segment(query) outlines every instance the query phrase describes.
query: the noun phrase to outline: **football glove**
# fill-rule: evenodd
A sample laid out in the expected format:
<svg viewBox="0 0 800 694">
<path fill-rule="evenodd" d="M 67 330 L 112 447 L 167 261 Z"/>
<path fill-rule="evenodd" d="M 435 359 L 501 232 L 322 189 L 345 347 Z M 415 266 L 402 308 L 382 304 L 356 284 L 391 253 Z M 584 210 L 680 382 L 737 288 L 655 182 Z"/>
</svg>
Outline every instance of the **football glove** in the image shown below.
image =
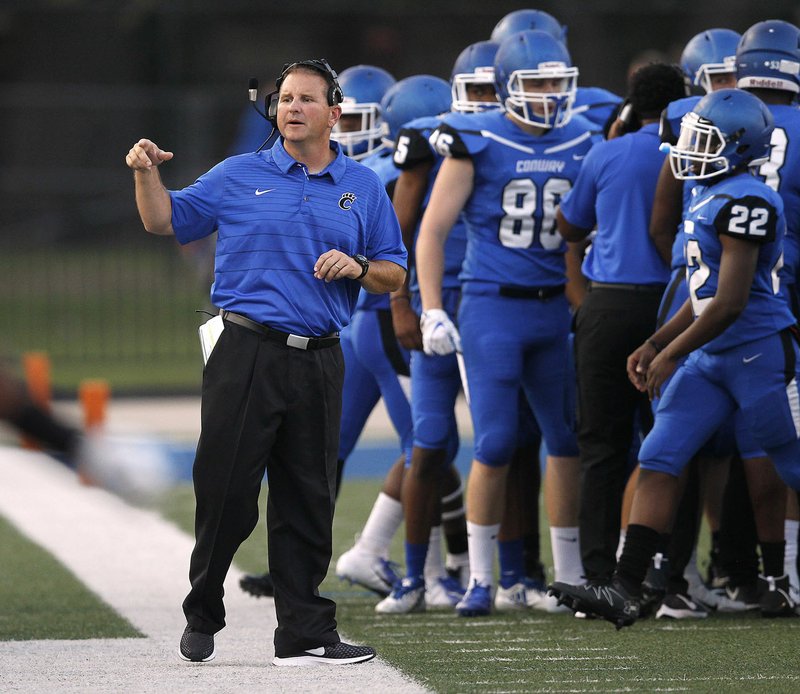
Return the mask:
<svg viewBox="0 0 800 694">
<path fill-rule="evenodd" d="M 422 313 L 420 321 L 422 332 L 424 352 L 429 355 L 445 355 L 461 351 L 461 343 L 460 336 L 455 326 L 445 311 L 441 309 L 432 309 Z"/>
</svg>

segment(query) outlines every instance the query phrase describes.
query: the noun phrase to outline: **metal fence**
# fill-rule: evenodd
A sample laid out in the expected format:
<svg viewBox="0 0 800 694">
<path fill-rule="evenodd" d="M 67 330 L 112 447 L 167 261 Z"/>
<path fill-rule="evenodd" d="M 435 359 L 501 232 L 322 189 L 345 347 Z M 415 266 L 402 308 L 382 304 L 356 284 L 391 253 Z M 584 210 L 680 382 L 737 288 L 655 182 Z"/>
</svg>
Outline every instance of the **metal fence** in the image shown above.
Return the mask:
<svg viewBox="0 0 800 694">
<path fill-rule="evenodd" d="M 83 378 L 106 378 L 116 392 L 156 393 L 198 391 L 202 366 L 197 338 L 197 326 L 208 317 L 195 311 L 210 308 L 208 296 L 210 259 L 207 255 L 181 251 L 173 239 L 146 238 L 141 243 L 109 246 L 62 247 L 7 250 L 0 254 L 0 275 L 3 279 L 5 299 L 2 343 L 7 353 L 15 356 L 28 351 L 44 351 L 52 363 L 52 379 L 57 393 L 72 393 Z"/>
</svg>

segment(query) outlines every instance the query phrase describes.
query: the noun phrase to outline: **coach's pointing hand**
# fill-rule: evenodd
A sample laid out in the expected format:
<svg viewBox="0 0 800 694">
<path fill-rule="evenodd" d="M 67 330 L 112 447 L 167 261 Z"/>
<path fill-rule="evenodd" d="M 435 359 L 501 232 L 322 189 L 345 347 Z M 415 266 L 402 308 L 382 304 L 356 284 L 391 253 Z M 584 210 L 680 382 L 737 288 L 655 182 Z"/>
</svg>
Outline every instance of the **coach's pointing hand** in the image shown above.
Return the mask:
<svg viewBox="0 0 800 694">
<path fill-rule="evenodd" d="M 147 139 L 141 139 L 130 150 L 126 157 L 126 163 L 133 171 L 146 171 L 158 166 L 165 161 L 172 159 L 174 154 L 171 152 L 161 150 L 156 144 Z"/>
</svg>

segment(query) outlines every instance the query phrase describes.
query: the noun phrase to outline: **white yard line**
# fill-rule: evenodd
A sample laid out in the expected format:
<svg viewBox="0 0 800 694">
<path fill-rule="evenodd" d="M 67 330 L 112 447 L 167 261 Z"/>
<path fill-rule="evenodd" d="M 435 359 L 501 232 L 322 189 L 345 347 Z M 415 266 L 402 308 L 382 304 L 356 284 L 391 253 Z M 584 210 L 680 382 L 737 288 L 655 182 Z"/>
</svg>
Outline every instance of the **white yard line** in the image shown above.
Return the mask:
<svg viewBox="0 0 800 694">
<path fill-rule="evenodd" d="M 73 474 L 43 455 L 5 447 L 0 451 L 0 514 L 36 543 L 48 550 L 88 587 L 148 637 L 143 639 L 0 642 L 0 669 L 3 691 L 46 692 L 238 692 L 247 691 L 336 692 L 369 691 L 422 692 L 426 690 L 379 659 L 363 665 L 285 669 L 272 666 L 272 634 L 276 625 L 273 601 L 248 597 L 238 587 L 240 572 L 232 568 L 226 583 L 227 626 L 217 637 L 217 659 L 207 664 L 190 664 L 177 659 L 177 646 L 185 622 L 180 606 L 188 588 L 188 563 L 193 540 L 154 512 L 138 509 L 101 490 L 81 485 Z"/>
</svg>

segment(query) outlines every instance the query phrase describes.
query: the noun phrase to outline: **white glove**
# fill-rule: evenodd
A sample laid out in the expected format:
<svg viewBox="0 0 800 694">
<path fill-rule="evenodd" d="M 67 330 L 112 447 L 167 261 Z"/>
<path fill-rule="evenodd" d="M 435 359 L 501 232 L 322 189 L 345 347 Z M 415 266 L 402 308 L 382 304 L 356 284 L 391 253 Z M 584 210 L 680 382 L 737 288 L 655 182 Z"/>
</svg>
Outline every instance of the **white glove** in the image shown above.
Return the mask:
<svg viewBox="0 0 800 694">
<path fill-rule="evenodd" d="M 422 313 L 420 323 L 422 332 L 424 352 L 429 355 L 445 355 L 461 351 L 461 342 L 459 333 L 445 311 L 441 309 L 432 309 Z"/>
</svg>

